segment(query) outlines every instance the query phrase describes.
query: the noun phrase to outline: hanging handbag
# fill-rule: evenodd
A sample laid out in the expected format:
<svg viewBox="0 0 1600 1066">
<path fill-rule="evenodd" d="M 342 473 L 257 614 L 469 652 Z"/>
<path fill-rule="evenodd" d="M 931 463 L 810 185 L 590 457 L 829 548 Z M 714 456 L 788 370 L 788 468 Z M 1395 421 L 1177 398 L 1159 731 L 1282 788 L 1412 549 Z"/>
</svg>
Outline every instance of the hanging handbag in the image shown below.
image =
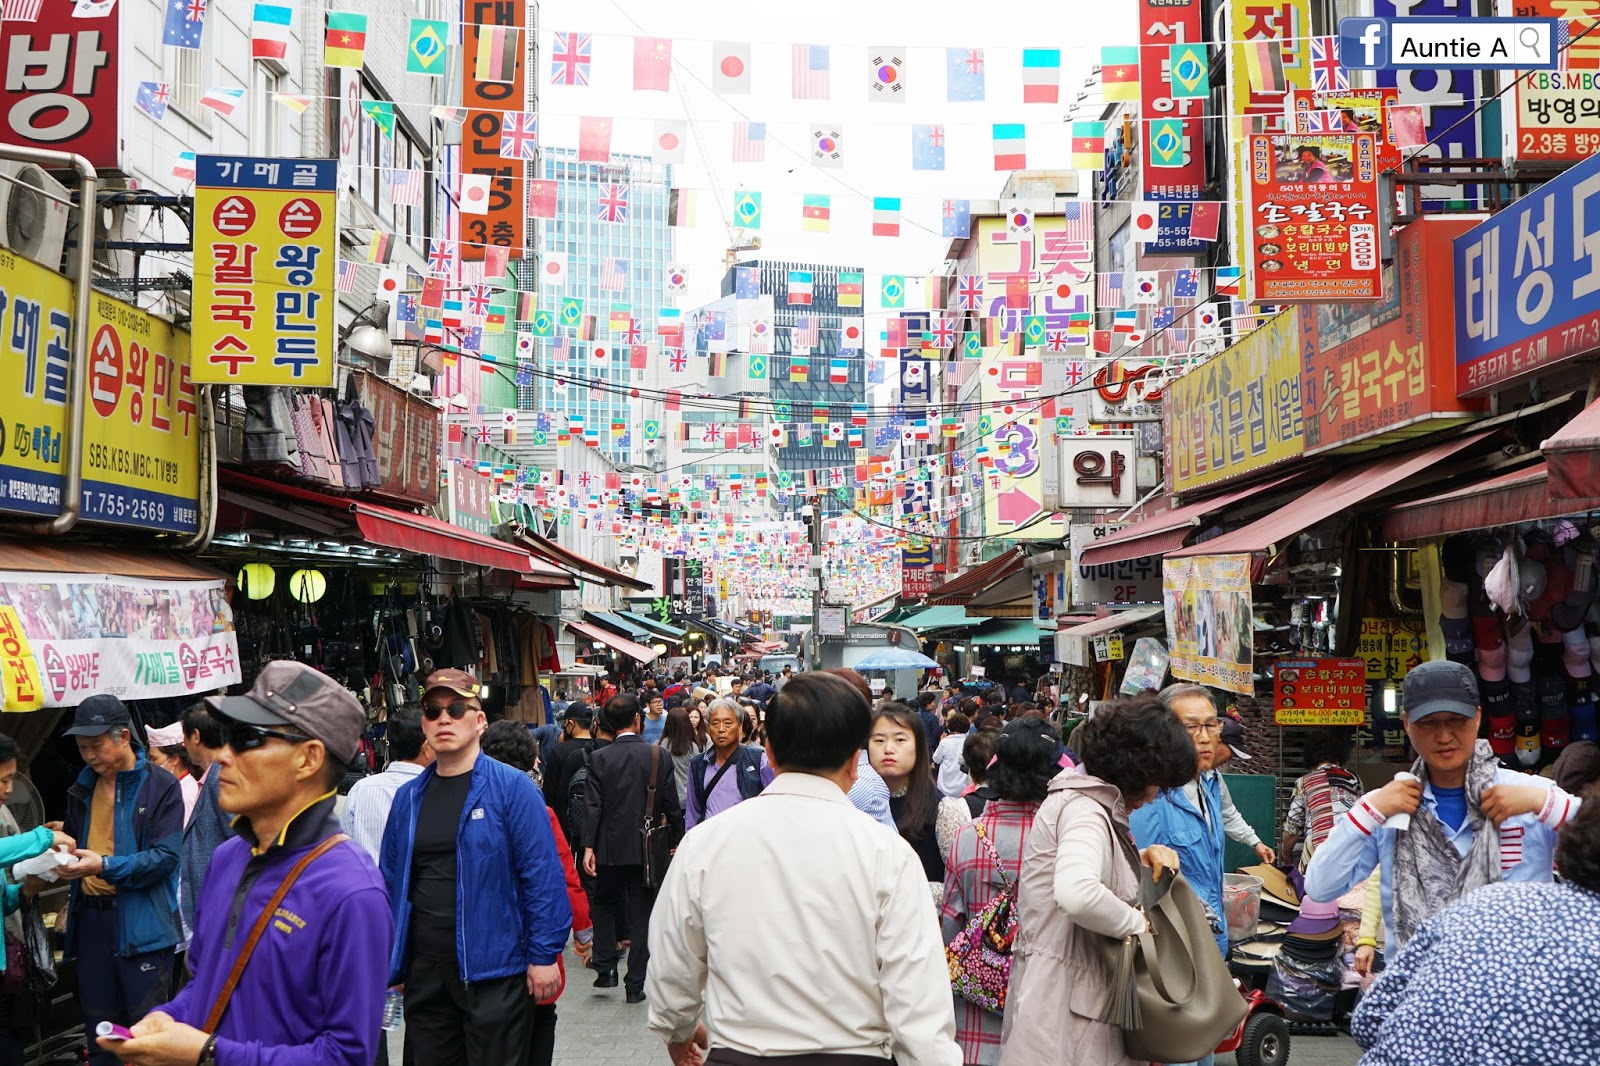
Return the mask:
<svg viewBox="0 0 1600 1066">
<path fill-rule="evenodd" d="M 665 814 L 656 814 L 656 794 L 662 758 L 662 751 L 659 745 L 651 744 L 651 769 L 646 799 L 642 830 L 643 874 L 645 885 L 650 888 L 659 888 L 664 880 L 671 858 L 672 845 L 671 827 Z"/>
<path fill-rule="evenodd" d="M 972 822 L 980 842 L 988 851 L 1002 882 L 1002 891 L 969 920 L 966 925 L 946 946 L 946 955 L 954 995 L 990 1012 L 1003 1013 L 1006 1005 L 1008 983 L 1013 961 L 1012 950 L 1018 926 L 1016 907 L 1017 883 L 1007 875 L 1003 862 L 986 833 L 982 821 Z"/>
<path fill-rule="evenodd" d="M 1146 918 L 1143 931 L 1120 938 L 1102 937 L 1101 947 L 1109 979 L 1110 995 L 1101 1020 L 1123 1029 L 1125 1051 L 1131 1059 L 1166 1063 L 1195 1061 L 1206 1056 L 1245 1019 L 1248 1009 L 1217 946 L 1203 903 L 1182 875 L 1167 870 L 1158 882 L 1147 877 L 1134 846 L 1113 824 L 1110 831 L 1120 850 L 1132 858 L 1140 886 L 1138 906 Z"/>
</svg>

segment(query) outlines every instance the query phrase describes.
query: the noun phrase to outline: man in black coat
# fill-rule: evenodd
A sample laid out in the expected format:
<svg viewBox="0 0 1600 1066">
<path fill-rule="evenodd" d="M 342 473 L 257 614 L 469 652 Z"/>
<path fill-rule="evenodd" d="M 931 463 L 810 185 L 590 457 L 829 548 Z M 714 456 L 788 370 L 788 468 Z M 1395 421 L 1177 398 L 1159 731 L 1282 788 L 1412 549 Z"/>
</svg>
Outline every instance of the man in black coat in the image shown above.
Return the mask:
<svg viewBox="0 0 1600 1066">
<path fill-rule="evenodd" d="M 623 694 L 608 701 L 600 717 L 616 735 L 614 742 L 591 752 L 586 785 L 587 818 L 582 841 L 584 871 L 596 880 L 594 921 L 595 945 L 593 966 L 598 972 L 595 988 L 616 987 L 618 954 L 615 907 L 624 906 L 631 940 L 625 984 L 627 1003 L 643 1003 L 648 954 L 648 922 L 656 891 L 645 884 L 642 829 L 646 821 L 666 814 L 675 840 L 683 834 L 683 816 L 670 755 L 659 746 L 641 740 L 641 712 L 637 698 Z M 646 801 L 653 771 L 657 780 L 653 809 Z"/>
</svg>

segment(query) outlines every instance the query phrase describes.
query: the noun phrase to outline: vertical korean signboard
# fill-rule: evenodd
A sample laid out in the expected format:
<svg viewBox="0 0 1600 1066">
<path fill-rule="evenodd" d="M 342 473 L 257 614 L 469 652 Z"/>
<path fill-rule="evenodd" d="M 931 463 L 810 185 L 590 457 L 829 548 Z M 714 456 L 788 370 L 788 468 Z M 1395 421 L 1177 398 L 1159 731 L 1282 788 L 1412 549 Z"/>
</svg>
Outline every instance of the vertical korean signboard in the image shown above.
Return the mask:
<svg viewBox="0 0 1600 1066">
<path fill-rule="evenodd" d="M 1551 164 L 1570 164 L 1600 153 L 1600 29 L 1593 29 L 1600 20 L 1600 0 L 1500 0 L 1500 14 L 1521 17 L 1553 17 L 1565 21 L 1571 43 L 1563 54 L 1562 69 L 1502 72 L 1503 79 L 1515 79 L 1503 100 L 1502 154 L 1507 167 L 1526 165 L 1548 169 Z"/>
<path fill-rule="evenodd" d="M 118 142 L 120 22 L 123 12 L 113 9 L 98 18 L 75 18 L 76 0 L 41 0 L 35 17 L 8 17 L 0 25 L 0 53 L 5 65 L 4 85 L 0 89 L 0 108 L 5 113 L 0 138 L 8 143 L 81 154 L 100 170 L 118 169 L 120 163 Z"/>
<path fill-rule="evenodd" d="M 332 388 L 336 356 L 334 287 L 337 223 L 336 161 L 204 156 L 196 159 L 194 315 L 194 375 L 201 383 Z"/>
<path fill-rule="evenodd" d="M 526 110 L 527 80 L 525 35 L 527 27 L 526 0 L 466 0 L 463 4 L 463 38 L 461 50 L 462 104 L 467 109 L 459 162 L 461 175 L 489 175 L 489 206 L 485 213 L 461 215 L 461 256 L 464 261 L 483 261 L 487 245 L 506 247 L 512 259 L 524 256 L 526 162 L 502 158 L 500 151 L 505 114 Z M 475 59 L 479 55 L 480 37 L 510 35 L 513 59 L 509 70 L 497 72 L 510 80 L 489 80 L 478 75 L 495 71 L 480 71 Z"/>
<path fill-rule="evenodd" d="M 1247 140 L 1249 173 L 1245 186 L 1246 227 L 1239 242 L 1246 265 L 1246 301 L 1368 301 L 1381 297 L 1382 277 L 1378 240 L 1379 195 L 1375 141 L 1371 134 L 1292 136 L 1251 135 Z"/>
<path fill-rule="evenodd" d="M 1311 0 L 1235 0 L 1228 4 L 1227 86 L 1224 92 L 1227 138 L 1230 149 L 1230 195 L 1233 200 L 1234 233 L 1243 232 L 1245 217 L 1240 190 L 1247 178 L 1239 158 L 1245 135 L 1252 133 L 1282 133 L 1287 129 L 1285 111 L 1287 91 L 1311 88 L 1309 48 L 1312 30 Z M 1276 41 L 1282 64 L 1283 84 L 1267 86 L 1252 83 L 1248 58 L 1251 50 Z"/>
<path fill-rule="evenodd" d="M 1143 127 L 1138 137 L 1141 155 L 1140 179 L 1142 195 L 1149 200 L 1181 202 L 1160 210 L 1163 223 L 1171 216 L 1171 224 L 1159 227 L 1157 240 L 1143 245 L 1147 254 L 1195 253 L 1203 249 L 1205 243 L 1188 237 L 1190 204 L 1200 199 L 1205 180 L 1204 112 L 1210 100 L 1202 98 L 1173 98 L 1173 79 L 1187 72 L 1174 70 L 1171 62 L 1173 45 L 1196 44 L 1197 56 L 1183 59 L 1184 64 L 1204 64 L 1206 55 L 1201 0 L 1139 0 L 1140 38 L 1140 116 Z M 1203 76 L 1203 66 L 1193 74 Z"/>
<path fill-rule="evenodd" d="M 1452 159 L 1479 158 L 1485 154 L 1484 115 L 1479 108 L 1480 73 L 1471 69 L 1425 68 L 1376 72 L 1376 84 L 1383 88 L 1395 87 L 1400 105 L 1420 105 L 1423 110 L 1424 130 L 1429 142 L 1420 149 L 1407 149 L 1407 154 L 1430 158 Z M 1474 0 L 1373 0 L 1372 16 L 1381 18 L 1446 17 L 1472 18 L 1477 13 Z M 1424 211 L 1445 209 L 1450 199 L 1476 199 L 1476 192 L 1456 186 L 1423 186 Z"/>
</svg>

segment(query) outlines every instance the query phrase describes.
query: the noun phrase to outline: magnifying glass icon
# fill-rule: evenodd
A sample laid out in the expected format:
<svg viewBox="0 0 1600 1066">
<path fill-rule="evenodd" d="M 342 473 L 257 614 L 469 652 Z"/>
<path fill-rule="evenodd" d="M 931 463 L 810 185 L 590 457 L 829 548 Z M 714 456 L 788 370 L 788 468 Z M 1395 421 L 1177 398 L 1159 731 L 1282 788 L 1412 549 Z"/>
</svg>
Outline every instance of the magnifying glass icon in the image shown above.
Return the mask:
<svg viewBox="0 0 1600 1066">
<path fill-rule="evenodd" d="M 1544 36 L 1536 26 L 1526 26 L 1519 32 L 1518 37 L 1520 44 L 1534 54 L 1532 58 L 1542 62 L 1545 58 L 1544 51 Z"/>
</svg>

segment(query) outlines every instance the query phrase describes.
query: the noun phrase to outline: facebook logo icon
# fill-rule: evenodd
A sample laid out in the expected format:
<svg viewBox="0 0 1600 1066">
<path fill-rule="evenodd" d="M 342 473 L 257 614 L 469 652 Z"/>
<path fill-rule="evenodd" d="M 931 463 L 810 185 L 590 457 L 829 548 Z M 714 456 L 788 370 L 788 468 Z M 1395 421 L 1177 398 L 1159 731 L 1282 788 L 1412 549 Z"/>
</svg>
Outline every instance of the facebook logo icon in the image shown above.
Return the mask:
<svg viewBox="0 0 1600 1066">
<path fill-rule="evenodd" d="M 1380 69 L 1389 66 L 1388 24 L 1386 20 L 1377 18 L 1346 17 L 1339 21 L 1339 61 L 1341 66 L 1350 69 Z"/>
</svg>

